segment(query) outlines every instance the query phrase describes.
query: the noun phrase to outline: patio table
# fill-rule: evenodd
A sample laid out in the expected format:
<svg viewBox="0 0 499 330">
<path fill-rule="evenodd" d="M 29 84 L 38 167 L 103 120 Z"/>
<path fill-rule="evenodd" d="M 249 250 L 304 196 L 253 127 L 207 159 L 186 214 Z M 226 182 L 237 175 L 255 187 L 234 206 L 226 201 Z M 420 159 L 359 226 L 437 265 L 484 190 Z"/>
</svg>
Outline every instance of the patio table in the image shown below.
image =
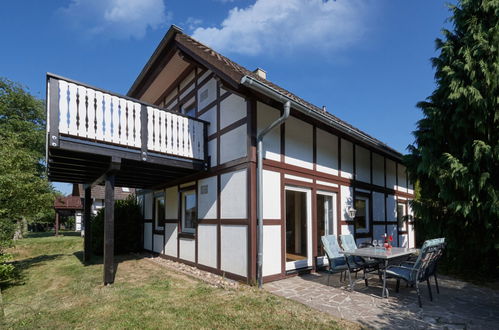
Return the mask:
<svg viewBox="0 0 499 330">
<path fill-rule="evenodd" d="M 386 269 L 390 261 L 406 256 L 417 253 L 417 249 L 410 248 L 406 248 L 392 247 L 391 249 L 387 249 L 383 247 L 367 247 L 365 248 L 358 248 L 354 250 L 345 250 L 341 252 L 346 256 L 357 256 L 365 258 L 370 258 L 374 259 L 383 260 L 384 264 L 383 273 L 383 284 L 382 297 L 388 297 L 389 293 L 386 287 Z M 353 291 L 353 285 L 350 281 L 350 286 Z"/>
</svg>

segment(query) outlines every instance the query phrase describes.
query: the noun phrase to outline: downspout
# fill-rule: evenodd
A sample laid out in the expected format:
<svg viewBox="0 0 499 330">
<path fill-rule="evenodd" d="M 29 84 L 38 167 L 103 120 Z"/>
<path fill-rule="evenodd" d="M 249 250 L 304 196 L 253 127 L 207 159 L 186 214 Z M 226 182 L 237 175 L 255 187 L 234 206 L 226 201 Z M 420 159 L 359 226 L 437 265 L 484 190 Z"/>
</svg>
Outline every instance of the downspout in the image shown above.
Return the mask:
<svg viewBox="0 0 499 330">
<path fill-rule="evenodd" d="M 281 125 L 289 117 L 290 111 L 290 102 L 286 101 L 284 105 L 284 110 L 282 116 L 280 117 L 257 135 L 257 207 L 257 213 L 258 231 L 257 235 L 258 239 L 257 252 L 257 273 L 258 287 L 261 288 L 263 283 L 263 274 L 262 270 L 263 262 L 263 137 L 274 128 Z"/>
</svg>

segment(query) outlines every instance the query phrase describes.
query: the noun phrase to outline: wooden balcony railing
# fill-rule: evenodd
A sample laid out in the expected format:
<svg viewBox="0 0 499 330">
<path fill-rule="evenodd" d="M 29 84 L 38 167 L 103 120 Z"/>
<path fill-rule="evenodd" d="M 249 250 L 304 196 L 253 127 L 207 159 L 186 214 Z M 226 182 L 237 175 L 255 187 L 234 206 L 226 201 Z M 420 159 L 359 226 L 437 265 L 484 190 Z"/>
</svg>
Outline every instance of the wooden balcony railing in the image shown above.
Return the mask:
<svg viewBox="0 0 499 330">
<path fill-rule="evenodd" d="M 168 111 L 126 96 L 122 96 L 48 73 L 47 78 L 47 128 L 49 136 L 49 147 L 58 147 L 60 138 L 69 137 L 110 146 L 115 146 L 132 150 L 140 150 L 142 160 L 147 160 L 148 153 L 155 153 L 197 160 L 207 161 L 207 122 L 181 114 Z"/>
</svg>

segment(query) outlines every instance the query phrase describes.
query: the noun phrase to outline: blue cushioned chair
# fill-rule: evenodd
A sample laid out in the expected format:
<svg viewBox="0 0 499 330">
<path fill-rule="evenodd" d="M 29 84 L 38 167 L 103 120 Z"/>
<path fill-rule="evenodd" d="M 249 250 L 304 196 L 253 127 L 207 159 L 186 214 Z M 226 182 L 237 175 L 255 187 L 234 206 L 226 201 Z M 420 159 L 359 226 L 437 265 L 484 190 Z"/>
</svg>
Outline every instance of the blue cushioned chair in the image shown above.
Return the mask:
<svg viewBox="0 0 499 330">
<path fill-rule="evenodd" d="M 327 258 L 328 258 L 329 266 L 327 270 L 328 274 L 328 286 L 331 274 L 340 273 L 340 281 L 342 281 L 342 277 L 344 272 L 348 270 L 347 264 L 344 256 L 340 252 L 341 250 L 338 243 L 337 239 L 335 235 L 327 235 L 321 237 L 321 241 Z"/>
<path fill-rule="evenodd" d="M 397 279 L 397 284 L 396 291 L 399 292 L 400 280 L 404 280 L 408 284 L 416 286 L 419 306 L 422 307 L 420 293 L 418 284 L 421 282 L 426 281 L 430 292 L 430 298 L 432 301 L 431 290 L 429 280 L 429 276 L 433 275 L 436 271 L 436 264 L 439 258 L 441 257 L 444 245 L 441 240 L 431 240 L 424 243 L 415 262 L 407 262 L 397 266 L 388 266 L 386 273 L 388 277 L 395 278 Z"/>
</svg>

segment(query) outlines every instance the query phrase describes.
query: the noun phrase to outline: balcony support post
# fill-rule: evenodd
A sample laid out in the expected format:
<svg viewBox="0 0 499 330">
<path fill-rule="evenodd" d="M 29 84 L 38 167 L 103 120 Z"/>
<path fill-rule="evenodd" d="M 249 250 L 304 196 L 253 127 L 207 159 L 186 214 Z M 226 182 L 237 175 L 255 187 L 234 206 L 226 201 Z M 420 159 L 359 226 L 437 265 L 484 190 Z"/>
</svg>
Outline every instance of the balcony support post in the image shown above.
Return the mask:
<svg viewBox="0 0 499 330">
<path fill-rule="evenodd" d="M 84 217 L 83 215 L 84 223 L 84 261 L 87 262 L 91 259 L 92 253 L 92 239 L 91 216 L 91 206 L 92 202 L 91 195 L 91 185 L 85 185 L 84 206 Z"/>
<path fill-rule="evenodd" d="M 104 236 L 104 255 L 103 266 L 104 270 L 103 279 L 104 285 L 113 284 L 115 275 L 114 258 L 114 202 L 115 174 L 113 172 L 106 175 L 105 182 L 105 203 Z"/>
<path fill-rule="evenodd" d="M 51 147 L 59 147 L 59 84 L 57 79 L 51 77 L 47 77 L 47 82 L 49 86 L 47 90 L 47 101 L 48 99 L 47 108 L 47 115 L 48 129 L 47 144 Z"/>
</svg>

